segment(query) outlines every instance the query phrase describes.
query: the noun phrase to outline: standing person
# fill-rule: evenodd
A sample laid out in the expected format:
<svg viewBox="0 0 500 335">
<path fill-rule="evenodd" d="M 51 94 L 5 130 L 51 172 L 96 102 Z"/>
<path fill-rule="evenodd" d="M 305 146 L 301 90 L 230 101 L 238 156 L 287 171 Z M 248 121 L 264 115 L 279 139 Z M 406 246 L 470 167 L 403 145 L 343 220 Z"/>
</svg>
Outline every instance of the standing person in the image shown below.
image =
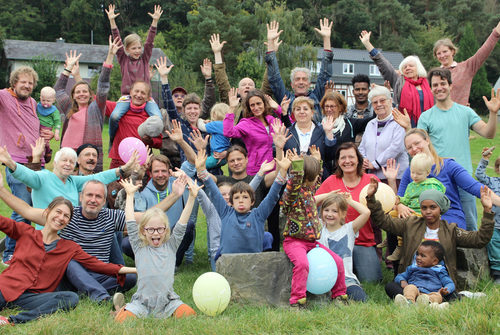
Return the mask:
<svg viewBox="0 0 500 335">
<path fill-rule="evenodd" d="M 500 22 L 499 22 L 482 46 L 477 51 L 473 56 L 464 61 L 457 63 L 454 59 L 458 49 L 449 38 L 442 39 L 435 42 L 433 50 L 434 57 L 438 60 L 442 67 L 451 70 L 451 78 L 453 82 L 453 86 L 451 90 L 451 99 L 456 102 L 463 105 L 468 105 L 470 92 L 472 81 L 475 75 L 494 49 L 500 38 Z"/>
<path fill-rule="evenodd" d="M 432 107 L 434 103 L 433 96 L 427 78 L 427 73 L 420 60 L 417 56 L 408 56 L 400 63 L 399 68 L 400 74 L 398 74 L 389 61 L 371 44 L 370 40 L 371 32 L 362 31 L 360 37 L 361 41 L 382 74 L 384 80 L 388 80 L 394 92 L 394 100 L 400 110 L 406 110 L 410 117 L 412 127 L 415 127 L 422 113 Z"/>
<path fill-rule="evenodd" d="M 5 89 L 0 90 L 0 117 L 2 121 L 2 131 L 0 131 L 0 146 L 5 147 L 12 153 L 12 157 L 14 161 L 20 164 L 27 164 L 29 155 L 31 157 L 31 145 L 35 145 L 36 141 L 40 135 L 40 123 L 36 113 L 36 102 L 31 96 L 33 89 L 36 85 L 38 78 L 38 74 L 30 67 L 26 66 L 22 66 L 11 72 L 9 81 L 10 87 Z M 6 180 L 8 185 L 14 194 L 27 202 L 31 204 L 31 195 L 24 184 L 12 176 L 7 167 L 6 169 Z M 15 240 L 10 239 L 7 235 L 5 242 L 5 249 L 3 253 L 2 263 L 8 265 L 12 257 L 15 247 Z M 10 217 L 15 221 L 30 224 L 30 222 L 24 219 L 14 211 Z M 48 141 L 54 134 L 48 134 Z"/>
<path fill-rule="evenodd" d="M 368 118 L 372 118 L 374 113 L 372 105 L 368 98 L 368 95 L 370 91 L 370 81 L 369 77 L 363 74 L 356 74 L 352 79 L 353 90 L 353 94 L 355 99 L 355 103 L 348 106 L 346 114 L 347 118 L 359 118 L 363 119 Z M 356 135 L 355 143 L 359 146 L 363 133 Z"/>
<path fill-rule="evenodd" d="M 326 18 L 320 20 L 320 29 L 315 28 L 315 30 L 323 39 L 323 49 L 324 49 L 320 72 L 316 81 L 314 90 L 310 90 L 310 69 L 296 67 L 291 72 L 291 83 L 292 91 L 287 90 L 281 77 L 276 54 L 279 44 L 278 39 L 283 30 L 279 31 L 279 22 L 273 21 L 267 25 L 267 52 L 265 56 L 268 72 L 268 79 L 275 98 L 281 102 L 285 96 L 291 99 L 291 107 L 296 96 L 307 96 L 313 100 L 315 106 L 314 121 L 321 123 L 322 118 L 319 103 L 325 92 L 325 84 L 332 77 L 333 67 L 332 63 L 333 55 L 331 48 L 331 42 L 330 40 L 333 23 Z M 291 115 L 291 108 L 286 114 Z"/>
<path fill-rule="evenodd" d="M 110 86 L 110 76 L 114 57 L 117 52 L 122 46 L 119 39 L 112 40 L 110 35 L 109 40 L 109 47 L 107 57 L 102 67 L 97 86 L 97 92 L 95 100 L 93 100 L 93 93 L 88 83 L 84 81 L 78 81 L 72 88 L 70 95 L 66 94 L 66 89 L 69 77 L 73 70 L 78 67 L 78 61 L 81 55 L 77 55 L 75 50 L 66 55 L 65 67 L 55 85 L 57 106 L 64 115 L 64 120 L 63 125 L 61 147 L 69 147 L 75 150 L 81 145 L 85 143 L 89 143 L 95 145 L 99 151 L 98 163 L 96 168 L 96 172 L 103 171 L 102 131 L 106 106 L 106 101 Z"/>
<path fill-rule="evenodd" d="M 495 135 L 497 124 L 497 113 L 500 108 L 500 89 L 495 96 L 494 89 L 490 100 L 484 99 L 486 106 L 489 110 L 489 118 L 487 123 L 480 118 L 475 111 L 470 108 L 454 102 L 451 97 L 452 82 L 450 69 L 434 68 L 429 73 L 429 79 L 436 102 L 434 106 L 423 114 L 418 123 L 418 128 L 426 130 L 439 156 L 452 157 L 472 176 L 472 165 L 470 149 L 469 136 L 471 129 L 483 137 L 492 139 Z M 460 187 L 460 197 L 467 224 L 467 230 L 477 230 L 477 211 L 474 197 Z M 403 127 L 408 128 L 408 121 Z"/>
</svg>

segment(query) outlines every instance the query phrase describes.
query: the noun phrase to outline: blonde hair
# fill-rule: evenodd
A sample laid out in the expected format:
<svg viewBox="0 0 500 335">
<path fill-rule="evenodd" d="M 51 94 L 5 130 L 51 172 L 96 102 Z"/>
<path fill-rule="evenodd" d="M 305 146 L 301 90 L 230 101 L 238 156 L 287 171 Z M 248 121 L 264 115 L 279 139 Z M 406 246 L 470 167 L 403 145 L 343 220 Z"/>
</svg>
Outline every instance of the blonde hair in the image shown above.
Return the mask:
<svg viewBox="0 0 500 335">
<path fill-rule="evenodd" d="M 435 42 L 433 49 L 433 53 L 434 57 L 436 57 L 437 49 L 442 46 L 446 46 L 447 47 L 452 51 L 453 51 L 455 56 L 458 51 L 458 49 L 454 44 L 449 38 L 444 38 L 446 39 L 441 39 Z"/>
<path fill-rule="evenodd" d="M 52 87 L 48 86 L 44 87 L 43 87 L 40 92 L 40 97 L 43 96 L 47 98 L 55 98 L 56 96 L 56 92 Z"/>
<path fill-rule="evenodd" d="M 128 35 L 127 35 L 123 41 L 124 48 L 126 52 L 126 50 L 131 44 L 136 43 L 136 42 L 141 44 L 142 47 L 142 41 L 139 35 L 135 33 L 133 33 Z"/>
<path fill-rule="evenodd" d="M 212 107 L 210 116 L 212 121 L 223 121 L 227 113 L 229 112 L 230 108 L 226 103 L 217 103 Z"/>
<path fill-rule="evenodd" d="M 322 202 L 321 207 L 321 218 L 323 217 L 323 213 L 324 209 L 334 204 L 335 205 L 337 206 L 337 210 L 342 212 L 344 216 L 341 220 L 343 225 L 345 222 L 345 216 L 347 212 L 348 206 L 348 204 L 346 200 L 343 195 L 339 194 L 331 194 Z"/>
<path fill-rule="evenodd" d="M 33 81 L 33 87 L 36 87 L 38 79 L 38 75 L 36 71 L 31 67 L 27 66 L 21 66 L 10 73 L 9 82 L 12 89 L 15 86 L 19 80 L 19 76 L 22 75 L 28 75 L 32 77 Z"/>
<path fill-rule="evenodd" d="M 314 111 L 314 101 L 308 97 L 304 96 L 299 96 L 294 99 L 292 106 L 292 113 L 299 104 L 306 103 L 310 108 L 310 109 Z"/>
<path fill-rule="evenodd" d="M 432 166 L 434 163 L 431 157 L 425 153 L 418 153 L 412 158 L 410 166 L 411 170 L 415 170 L 426 171 L 428 175 L 432 170 Z"/>
<path fill-rule="evenodd" d="M 143 233 L 146 225 L 153 217 L 158 217 L 162 220 L 165 225 L 166 230 L 165 235 L 163 242 L 164 243 L 169 240 L 170 236 L 170 228 L 168 218 L 163 210 L 158 208 L 154 207 L 149 209 L 144 212 L 138 226 L 139 237 L 143 245 L 146 246 L 148 245 L 147 239 Z"/>
<path fill-rule="evenodd" d="M 428 148 L 431 156 L 435 165 L 434 172 L 435 176 L 439 175 L 439 174 L 444 163 L 444 162 L 443 158 L 438 155 L 432 143 L 428 134 L 425 130 L 417 128 L 413 128 L 406 132 L 405 138 L 404 141 L 409 136 L 413 134 L 419 135 L 420 137 L 428 142 Z"/>
</svg>

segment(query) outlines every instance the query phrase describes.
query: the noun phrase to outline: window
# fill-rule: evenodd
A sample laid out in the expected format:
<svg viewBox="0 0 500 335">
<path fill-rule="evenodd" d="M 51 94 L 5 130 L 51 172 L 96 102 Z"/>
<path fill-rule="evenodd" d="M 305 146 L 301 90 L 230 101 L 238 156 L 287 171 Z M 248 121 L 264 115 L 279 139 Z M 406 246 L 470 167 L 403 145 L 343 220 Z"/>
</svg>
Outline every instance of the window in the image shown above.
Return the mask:
<svg viewBox="0 0 500 335">
<path fill-rule="evenodd" d="M 336 90 L 343 95 L 345 98 L 346 96 L 346 90 L 342 89 L 338 89 L 340 90 Z"/>
<path fill-rule="evenodd" d="M 354 64 L 352 63 L 343 63 L 343 74 L 354 74 Z"/>
<path fill-rule="evenodd" d="M 369 72 L 370 76 L 381 76 L 380 72 L 379 71 L 379 67 L 378 69 L 377 65 L 371 64 L 369 67 Z"/>
<path fill-rule="evenodd" d="M 99 75 L 100 71 L 100 66 L 93 65 L 89 65 L 88 68 L 88 73 L 87 71 L 88 78 L 92 78 L 96 75 Z"/>
</svg>

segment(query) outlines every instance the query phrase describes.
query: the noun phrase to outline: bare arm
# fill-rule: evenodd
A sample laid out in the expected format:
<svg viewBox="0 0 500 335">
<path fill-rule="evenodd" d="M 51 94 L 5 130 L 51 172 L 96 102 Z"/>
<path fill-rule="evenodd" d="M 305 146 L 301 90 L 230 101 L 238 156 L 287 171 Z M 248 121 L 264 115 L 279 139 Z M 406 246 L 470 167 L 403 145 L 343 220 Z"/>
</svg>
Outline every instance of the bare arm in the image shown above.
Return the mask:
<svg viewBox="0 0 500 335">
<path fill-rule="evenodd" d="M 115 13 L 115 5 L 111 4 L 110 4 L 107 11 L 105 8 L 105 11 L 107 15 L 110 22 L 110 25 L 111 29 L 117 29 L 116 20 L 115 22 L 116 17 L 120 15 L 119 13 Z"/>
<path fill-rule="evenodd" d="M 0 174 L 0 198 L 11 208 L 24 218 L 28 220 L 36 223 L 43 226 L 45 223 L 44 209 L 34 208 L 27 203 L 23 200 L 15 196 L 4 187 L 3 178 Z"/>
<path fill-rule="evenodd" d="M 480 135 L 486 138 L 491 139 L 495 137 L 497 125 L 497 113 L 500 108 L 500 89 L 497 90 L 496 95 L 493 87 L 492 89 L 491 96 L 490 100 L 483 96 L 483 99 L 486 105 L 490 112 L 488 122 L 486 123 L 481 120 L 475 123 L 471 128 Z"/>
<path fill-rule="evenodd" d="M 360 215 L 353 221 L 353 229 L 356 234 L 366 223 L 369 220 L 371 212 L 367 207 L 360 203 L 353 200 L 350 196 L 350 194 L 349 193 L 348 205 L 355 209 Z"/>
</svg>

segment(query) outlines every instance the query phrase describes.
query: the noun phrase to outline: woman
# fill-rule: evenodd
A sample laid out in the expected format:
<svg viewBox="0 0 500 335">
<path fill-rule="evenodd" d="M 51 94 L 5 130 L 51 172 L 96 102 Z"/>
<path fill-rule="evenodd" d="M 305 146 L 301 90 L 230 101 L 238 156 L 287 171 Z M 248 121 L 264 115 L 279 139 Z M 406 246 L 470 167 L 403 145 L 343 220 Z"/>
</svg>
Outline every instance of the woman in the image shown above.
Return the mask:
<svg viewBox="0 0 500 335">
<path fill-rule="evenodd" d="M 440 62 L 441 66 L 450 70 L 452 74 L 452 84 L 451 97 L 453 101 L 463 105 L 468 105 L 471 86 L 473 78 L 479 69 L 484 63 L 495 47 L 500 38 L 500 21 L 487 39 L 474 55 L 466 60 L 459 63 L 454 61 L 454 57 L 457 53 L 458 49 L 449 38 L 439 40 L 435 42 L 433 50 L 434 57 Z"/>
<path fill-rule="evenodd" d="M 398 272 L 403 272 L 413 261 L 415 252 L 423 239 L 438 239 L 445 250 L 444 262 L 453 281 L 457 284 L 457 260 L 456 247 L 477 248 L 483 248 L 490 240 L 493 232 L 494 222 L 494 214 L 491 210 L 492 206 L 491 192 L 485 185 L 481 189 L 481 200 L 484 210 L 484 214 L 480 230 L 472 232 L 460 229 L 456 223 L 443 221 L 442 216 L 448 209 L 450 201 L 444 194 L 436 190 L 425 190 L 419 197 L 422 213 L 422 217 L 413 216 L 405 219 L 392 218 L 389 214 L 383 212 L 380 202 L 376 201 L 375 196 L 378 186 L 378 182 L 372 178 L 366 197 L 367 205 L 371 212 L 372 222 L 384 230 L 403 237 L 404 241 Z M 399 283 L 392 282 L 386 285 L 386 292 L 392 298 L 403 293 L 403 289 Z"/>
<path fill-rule="evenodd" d="M 445 159 L 437 155 L 435 150 L 426 131 L 418 128 L 413 128 L 407 132 L 404 141 L 407 152 L 412 157 L 422 152 L 432 157 L 435 164 L 428 178 L 437 178 L 446 188 L 445 194 L 450 201 L 450 207 L 448 211 L 442 215 L 443 220 L 450 222 L 454 222 L 459 228 L 466 229 L 466 224 L 459 196 L 458 187 L 479 198 L 481 195 L 480 190 L 483 185 L 471 177 L 471 175 L 460 165 L 452 159 Z M 402 177 L 398 192 L 399 197 L 404 195 L 407 186 L 412 180 L 410 173 L 410 168 L 407 168 Z M 399 217 L 405 218 L 411 215 L 414 211 L 402 204 L 398 204 L 397 209 Z M 494 204 L 499 206 L 500 198 L 494 192 L 491 196 Z M 387 179 L 394 180 L 397 172 L 393 171 L 388 171 Z"/>
<path fill-rule="evenodd" d="M 248 93 L 244 101 L 244 118 L 236 125 L 234 125 L 234 112 L 238 106 L 239 100 L 236 89 L 232 88 L 229 93 L 229 99 L 230 111 L 226 116 L 223 122 L 223 130 L 226 137 L 242 139 L 248 152 L 248 157 L 247 174 L 252 175 L 257 174 L 261 166 L 264 161 L 270 162 L 274 159 L 273 154 L 273 140 L 272 135 L 274 132 L 272 126 L 275 119 L 271 114 L 273 109 L 265 95 L 259 90 L 253 90 Z M 273 101 L 273 105 L 276 113 L 281 116 L 281 107 Z"/>
<path fill-rule="evenodd" d="M 404 143 L 405 130 L 393 120 L 392 111 L 392 100 L 390 92 L 386 87 L 380 86 L 375 86 L 369 93 L 368 97 L 373 107 L 376 117 L 368 123 L 362 138 L 359 149 L 364 158 L 363 163 L 363 167 L 381 179 L 385 179 L 382 168 L 386 166 L 387 159 L 395 159 L 397 164 L 399 164 L 401 169 L 397 177 L 398 181 L 400 180 L 404 171 L 409 165 L 408 155 L 405 151 L 403 141 Z"/>
<path fill-rule="evenodd" d="M 368 122 L 374 118 L 370 117 L 364 119 L 354 118 L 349 118 L 345 115 L 347 108 L 347 104 L 343 95 L 336 91 L 328 91 L 323 97 L 320 103 L 321 111 L 322 109 L 323 119 L 330 117 L 333 119 L 333 129 L 331 130 L 333 133 L 335 145 L 330 151 L 333 155 L 338 149 L 341 144 L 349 142 L 355 142 L 356 136 L 363 133 Z M 326 167 L 328 171 L 328 175 L 332 174 L 336 168 L 336 162 L 328 157 L 324 157 Z"/>
<path fill-rule="evenodd" d="M 408 56 L 400 63 L 399 67 L 400 75 L 396 72 L 391 64 L 370 42 L 370 38 L 371 32 L 363 31 L 361 33 L 360 40 L 369 52 L 372 59 L 378 67 L 384 79 L 389 81 L 394 91 L 394 99 L 400 110 L 406 109 L 411 119 L 412 127 L 415 127 L 421 114 L 434 105 L 434 99 L 428 82 L 426 78 L 427 74 L 425 69 L 417 56 Z"/>
<path fill-rule="evenodd" d="M 68 310 L 74 308 L 79 301 L 77 293 L 64 291 L 54 292 L 62 278 L 69 262 L 73 259 L 90 270 L 108 275 L 117 276 L 118 282 L 122 285 L 124 281 L 124 274 L 131 273 L 136 273 L 135 268 L 123 267 L 119 265 L 104 263 L 84 252 L 79 245 L 72 241 L 61 239 L 57 233 L 67 226 L 72 216 L 73 207 L 70 201 L 59 196 L 51 202 L 45 210 L 34 209 L 31 216 L 27 218 L 44 226 L 42 230 L 37 230 L 23 222 L 16 222 L 0 215 L 0 228 L 4 233 L 17 241 L 16 251 L 9 267 L 0 274 L 0 309 L 18 306 L 24 311 L 8 317 L 0 316 L 0 325 L 24 323 L 55 312 L 59 310 Z M 3 179 L 0 175 L 0 191 L 3 197 L 16 198 L 3 187 Z"/>
<path fill-rule="evenodd" d="M 341 192 L 349 192 L 353 200 L 359 202 L 359 195 L 364 186 L 368 185 L 372 177 L 378 179 L 375 175 L 363 173 L 363 158 L 353 142 L 348 142 L 340 145 L 335 156 L 337 163 L 336 173 L 325 180 L 316 193 L 316 195 L 327 193 L 334 190 L 338 190 Z M 359 231 L 359 236 L 356 238 L 353 253 L 353 262 L 354 270 L 360 281 L 372 282 L 379 281 L 383 278 L 378 257 L 376 253 L 374 235 L 371 224 L 365 224 Z M 357 211 L 349 207 L 346 214 L 345 222 L 351 222 L 360 215 Z"/>
<path fill-rule="evenodd" d="M 69 147 L 75 150 L 81 145 L 85 143 L 89 143 L 98 147 L 99 158 L 96 168 L 96 172 L 103 171 L 103 165 L 102 132 L 107 95 L 110 88 L 110 75 L 113 64 L 113 59 L 117 52 L 122 46 L 119 38 L 112 40 L 110 35 L 108 53 L 103 65 L 99 78 L 97 88 L 96 100 L 92 101 L 93 93 L 88 83 L 84 81 L 78 81 L 73 87 L 71 91 L 71 96 L 65 92 L 69 77 L 75 67 L 78 68 L 77 64 L 81 54 L 77 56 L 75 51 L 70 51 L 66 58 L 65 67 L 54 87 L 56 91 L 56 98 L 57 104 L 61 112 L 65 115 L 62 134 L 61 147 Z M 70 135 L 65 136 L 66 133 Z"/>
</svg>

